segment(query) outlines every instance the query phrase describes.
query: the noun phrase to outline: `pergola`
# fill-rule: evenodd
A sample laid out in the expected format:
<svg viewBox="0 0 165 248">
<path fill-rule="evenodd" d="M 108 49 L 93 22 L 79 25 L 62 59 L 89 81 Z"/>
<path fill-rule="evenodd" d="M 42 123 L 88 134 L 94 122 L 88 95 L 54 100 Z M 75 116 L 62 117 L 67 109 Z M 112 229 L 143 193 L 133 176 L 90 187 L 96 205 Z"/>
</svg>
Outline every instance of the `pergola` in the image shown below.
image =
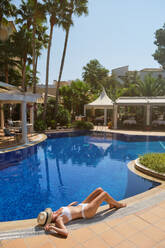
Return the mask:
<svg viewBox="0 0 165 248">
<path fill-rule="evenodd" d="M 92 109 L 94 115 L 95 109 L 104 109 L 104 125 L 108 124 L 107 123 L 107 109 L 113 109 L 113 125 L 114 129 L 117 129 L 118 112 L 118 108 L 121 106 L 144 106 L 146 109 L 146 126 L 150 126 L 151 118 L 151 108 L 154 106 L 164 106 L 165 108 L 165 96 L 149 97 L 121 97 L 119 98 L 114 102 L 108 97 L 106 93 L 104 87 L 103 90 L 101 94 L 96 100 L 91 103 L 84 105 L 84 114 L 86 117 L 86 109 Z"/>
<path fill-rule="evenodd" d="M 21 117 L 22 123 L 21 121 L 22 129 L 22 143 L 26 143 L 28 142 L 27 137 L 27 102 L 30 106 L 30 123 L 32 126 L 33 128 L 34 120 L 34 112 L 33 105 L 41 96 L 38 94 L 34 94 L 25 92 L 21 92 L 19 89 L 12 85 L 1 82 L 0 83 L 0 110 L 1 124 L 1 128 L 3 129 L 5 124 L 4 121 L 4 112 L 3 105 L 6 104 L 21 104 Z"/>
<path fill-rule="evenodd" d="M 87 104 L 84 105 L 84 116 L 86 116 L 86 110 L 88 109 L 92 109 L 93 111 L 93 115 L 95 115 L 95 109 L 104 109 L 104 125 L 108 124 L 107 123 L 107 109 L 113 109 L 114 102 L 113 104 L 113 102 L 107 95 L 104 88 L 103 89 L 103 90 L 101 94 L 96 100 L 91 103 Z"/>
<path fill-rule="evenodd" d="M 117 99 L 114 105 L 114 129 L 117 129 L 117 124 L 118 108 L 121 106 L 142 106 L 146 107 L 146 126 L 148 126 L 150 125 L 151 117 L 151 107 L 154 106 L 164 106 L 165 108 L 165 96 L 159 96 L 155 97 L 121 97 Z"/>
</svg>

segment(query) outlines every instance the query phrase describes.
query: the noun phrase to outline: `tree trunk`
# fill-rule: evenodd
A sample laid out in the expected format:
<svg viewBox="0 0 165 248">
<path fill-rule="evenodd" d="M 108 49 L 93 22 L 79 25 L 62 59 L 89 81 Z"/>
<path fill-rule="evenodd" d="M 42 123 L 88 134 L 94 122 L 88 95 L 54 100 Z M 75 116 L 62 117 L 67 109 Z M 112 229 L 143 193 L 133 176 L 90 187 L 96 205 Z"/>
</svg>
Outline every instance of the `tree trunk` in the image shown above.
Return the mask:
<svg viewBox="0 0 165 248">
<path fill-rule="evenodd" d="M 36 26 L 36 20 L 35 13 L 37 4 L 37 0 L 34 0 L 34 8 L 33 12 L 34 10 L 33 17 L 33 25 L 32 40 L 32 53 L 33 59 L 32 57 L 33 71 L 33 77 L 32 81 L 33 87 L 33 93 L 36 93 L 36 80 L 35 65 L 36 58 L 35 45 L 36 43 L 35 42 Z"/>
<path fill-rule="evenodd" d="M 35 95 L 36 91 L 36 79 L 35 64 L 36 58 L 35 43 L 36 45 L 35 41 L 36 27 L 36 20 L 35 13 L 37 4 L 37 0 L 34 0 L 34 8 L 33 12 L 34 10 L 33 17 L 33 25 L 32 40 L 32 54 L 33 58 L 32 59 L 33 69 L 33 73 L 32 84 L 33 92 Z M 35 102 L 34 105 L 34 122 L 37 118 L 37 106 Z"/>
<path fill-rule="evenodd" d="M 53 31 L 53 26 L 55 26 L 51 24 L 50 31 L 49 40 L 47 54 L 47 58 L 46 71 L 46 75 L 45 86 L 45 90 L 44 103 L 43 118 L 44 121 L 46 117 L 47 106 L 48 90 L 49 73 L 49 68 L 50 56 L 50 52 L 52 39 Z"/>
<path fill-rule="evenodd" d="M 5 67 L 5 82 L 8 83 L 9 83 L 8 76 L 8 64 L 6 64 Z"/>
<path fill-rule="evenodd" d="M 27 55 L 23 58 L 23 62 L 22 75 L 22 90 L 25 91 L 25 86 L 26 72 L 26 65 Z"/>
<path fill-rule="evenodd" d="M 68 40 L 69 33 L 70 27 L 66 30 L 65 40 L 63 52 L 62 58 L 61 62 L 59 75 L 56 89 L 56 94 L 55 109 L 55 118 L 56 116 L 56 115 L 58 111 L 59 95 L 59 90 L 61 78 L 63 70 L 65 57 L 66 53 L 66 51 Z"/>
</svg>

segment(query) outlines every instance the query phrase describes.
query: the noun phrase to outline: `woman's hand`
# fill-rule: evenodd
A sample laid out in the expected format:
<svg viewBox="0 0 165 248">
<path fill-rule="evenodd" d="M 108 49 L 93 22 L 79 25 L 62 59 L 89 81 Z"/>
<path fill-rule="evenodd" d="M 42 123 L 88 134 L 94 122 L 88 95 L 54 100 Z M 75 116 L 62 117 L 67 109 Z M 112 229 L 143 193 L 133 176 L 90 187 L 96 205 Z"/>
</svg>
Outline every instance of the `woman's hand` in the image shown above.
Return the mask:
<svg viewBox="0 0 165 248">
<path fill-rule="evenodd" d="M 52 226 L 53 225 L 48 224 L 44 227 L 45 231 L 50 231 L 50 230 Z"/>
<path fill-rule="evenodd" d="M 48 224 L 44 227 L 45 231 L 52 231 L 52 234 L 54 232 L 59 234 L 65 237 L 69 236 L 68 235 L 68 231 L 64 225 L 62 224 L 61 226 L 61 223 L 59 223 L 59 227 L 53 226 L 55 225 Z"/>
</svg>

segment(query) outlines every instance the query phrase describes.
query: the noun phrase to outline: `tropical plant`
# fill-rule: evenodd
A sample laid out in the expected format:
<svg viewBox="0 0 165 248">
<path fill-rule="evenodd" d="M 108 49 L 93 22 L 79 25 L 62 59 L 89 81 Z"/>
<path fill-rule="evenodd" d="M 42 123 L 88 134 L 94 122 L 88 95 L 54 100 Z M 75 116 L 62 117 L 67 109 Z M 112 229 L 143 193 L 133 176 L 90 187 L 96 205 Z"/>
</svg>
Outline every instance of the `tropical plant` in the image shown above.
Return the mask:
<svg viewBox="0 0 165 248">
<path fill-rule="evenodd" d="M 164 96 L 165 94 L 165 78 L 162 77 L 162 75 L 159 75 L 156 80 L 158 84 L 159 86 L 160 84 L 160 92 L 161 90 L 160 95 Z"/>
<path fill-rule="evenodd" d="M 158 63 L 162 65 L 162 66 L 165 71 L 165 25 L 164 23 L 163 28 L 156 30 L 155 37 L 156 41 L 155 39 L 154 43 L 157 47 L 157 48 L 154 54 L 153 55 L 154 59 L 158 61 Z"/>
<path fill-rule="evenodd" d="M 61 105 L 59 105 L 58 110 L 58 114 L 57 112 L 56 119 L 57 123 L 58 123 L 62 126 L 68 126 L 70 124 L 70 120 L 71 120 L 69 111 L 66 109 Z"/>
<path fill-rule="evenodd" d="M 161 83 L 154 78 L 149 74 L 148 75 L 147 74 L 142 82 L 142 80 L 138 81 L 138 83 L 136 85 L 138 92 L 140 96 L 160 96 L 162 91 L 161 87 Z"/>
<path fill-rule="evenodd" d="M 126 88 L 133 84 L 135 85 L 135 84 L 139 82 L 140 78 L 137 71 L 129 71 L 124 74 L 126 75 L 119 77 L 121 78 L 123 82 L 123 86 Z"/>
<path fill-rule="evenodd" d="M 44 104 L 43 119 L 45 119 L 47 108 L 48 89 L 49 75 L 49 71 L 50 53 L 52 40 L 53 34 L 53 30 L 55 26 L 60 26 L 65 10 L 66 1 L 52 0 L 47 0 L 49 1 L 44 0 L 45 4 L 45 7 L 47 11 L 48 15 L 50 15 L 50 21 L 49 19 L 50 25 L 50 30 L 48 44 L 47 54 L 46 71 L 45 88 Z"/>
<path fill-rule="evenodd" d="M 70 112 L 66 109 L 65 109 L 63 105 L 59 105 L 58 112 L 56 116 L 56 119 L 54 119 L 54 112 L 55 102 L 55 98 L 51 97 L 52 98 L 48 98 L 47 111 L 46 120 L 45 120 L 48 127 L 55 128 L 56 128 L 57 124 L 61 125 L 62 126 L 68 126 L 70 123 Z M 38 117 L 41 118 L 39 117 L 43 116 L 43 105 L 38 112 Z"/>
<path fill-rule="evenodd" d="M 74 128 L 78 129 L 82 129 L 89 130 L 94 128 L 93 123 L 84 121 L 74 121 L 76 122 L 72 122 L 74 123 L 72 124 Z"/>
<path fill-rule="evenodd" d="M 103 83 L 103 88 L 104 86 L 105 90 L 111 87 L 113 88 L 117 88 L 115 89 L 123 87 L 123 86 L 117 79 L 116 75 L 112 72 L 112 75 L 108 76 L 105 76 L 105 80 L 104 78 L 102 85 Z"/>
<path fill-rule="evenodd" d="M 90 60 L 90 61 L 87 65 L 83 67 L 83 71 L 82 76 L 85 82 L 90 85 L 94 92 L 98 91 L 98 89 L 102 89 L 102 85 L 103 87 L 106 81 L 107 81 L 109 70 L 108 70 L 101 65 L 98 60 L 94 59 L 96 60 Z"/>
<path fill-rule="evenodd" d="M 88 8 L 87 6 L 88 0 L 68 0 L 67 3 L 68 3 L 67 6 L 66 10 L 67 10 L 62 23 L 62 27 L 63 27 L 66 33 L 65 38 L 63 53 L 61 61 L 60 69 L 57 83 L 56 92 L 56 97 L 55 112 L 55 116 L 58 111 L 59 93 L 60 82 L 61 80 L 64 64 L 66 52 L 68 41 L 69 33 L 71 25 L 73 25 L 72 15 L 75 15 L 79 17 L 83 15 L 83 14 L 87 15 L 88 13 Z"/>
<path fill-rule="evenodd" d="M 85 104 L 89 102 L 91 97 L 90 87 L 85 83 L 79 80 L 74 80 L 76 81 L 72 81 L 70 86 L 64 86 L 60 88 L 60 95 L 62 98 L 65 109 L 66 107 L 72 114 L 74 119 L 75 114 L 76 115 L 83 115 L 84 105 Z"/>
<path fill-rule="evenodd" d="M 26 68 L 29 63 L 30 65 L 31 59 L 32 50 L 31 43 L 31 33 L 29 32 L 25 29 L 20 26 L 18 32 L 14 32 L 12 36 L 11 34 L 11 39 L 13 40 L 13 44 L 16 54 L 17 58 L 19 59 L 21 68 L 22 76 L 22 90 L 25 91 L 26 87 L 26 83 L 25 85 L 26 79 Z"/>
<path fill-rule="evenodd" d="M 3 75 L 4 73 L 5 77 L 5 82 L 8 83 L 9 83 L 9 70 L 14 67 L 17 67 L 19 64 L 19 59 L 18 61 L 15 57 L 16 54 L 14 49 L 13 42 L 9 36 L 9 39 L 5 41 L 0 41 L 0 67 Z"/>
<path fill-rule="evenodd" d="M 11 17 L 9 16 L 14 16 L 16 9 L 15 5 L 11 3 L 13 1 L 9 0 L 2 0 L 0 4 L 0 27 L 2 23 L 6 25 L 8 24 L 8 20 L 5 18 Z"/>
<path fill-rule="evenodd" d="M 114 101 L 121 96 L 122 96 L 123 92 L 124 91 L 120 88 L 110 86 L 108 89 L 106 89 L 107 94 L 112 101 Z"/>
<path fill-rule="evenodd" d="M 41 119 L 37 120 L 36 120 L 34 124 L 34 127 L 35 131 L 44 131 L 46 128 L 46 123 Z"/>
<path fill-rule="evenodd" d="M 65 85 L 61 87 L 60 86 L 59 91 L 60 97 L 62 100 L 64 107 L 67 109 L 71 112 L 72 112 L 72 98 L 73 100 L 72 95 L 72 90 L 71 86 L 67 85 Z"/>
<path fill-rule="evenodd" d="M 41 37 L 43 32 L 43 35 L 45 35 L 46 30 L 47 29 L 42 27 L 43 22 L 46 20 L 44 7 L 43 6 L 40 2 L 37 2 L 37 0 L 27 0 L 27 3 L 23 0 L 21 0 L 21 3 L 16 13 L 16 22 L 19 26 L 19 30 L 23 33 L 24 31 L 24 38 L 27 39 L 27 43 L 30 41 L 31 49 L 31 53 L 33 73 L 32 83 L 33 85 L 33 93 L 36 93 L 36 82 L 37 62 L 37 58 L 36 54 L 39 48 L 42 49 L 41 42 L 39 47 L 38 43 L 40 43 L 36 41 L 36 38 L 38 41 Z M 22 86 L 25 91 L 25 84 L 24 86 L 25 78 L 26 65 L 27 59 L 27 55 L 24 56 L 24 60 L 23 71 L 24 69 L 23 76 L 24 74 Z M 25 45 L 25 49 L 27 52 L 27 44 L 24 44 Z"/>
</svg>

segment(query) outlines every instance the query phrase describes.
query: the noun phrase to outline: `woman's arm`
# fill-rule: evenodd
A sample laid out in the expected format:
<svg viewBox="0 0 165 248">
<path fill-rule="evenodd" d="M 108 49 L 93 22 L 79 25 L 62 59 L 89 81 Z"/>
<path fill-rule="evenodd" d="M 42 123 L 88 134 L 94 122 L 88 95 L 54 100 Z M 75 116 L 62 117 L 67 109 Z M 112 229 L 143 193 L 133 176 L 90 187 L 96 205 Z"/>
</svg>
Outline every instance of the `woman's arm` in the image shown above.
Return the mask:
<svg viewBox="0 0 165 248">
<path fill-rule="evenodd" d="M 56 226 L 49 224 L 45 226 L 45 230 L 48 231 L 53 231 L 57 232 L 57 233 L 62 235 L 66 237 L 68 236 L 68 231 L 63 222 L 63 221 L 61 217 L 57 217 L 56 221 L 55 222 Z"/>
<path fill-rule="evenodd" d="M 65 228 L 59 228 L 55 226 L 49 224 L 45 226 L 45 230 L 48 231 L 55 231 L 57 233 L 62 235 L 63 236 L 67 237 L 68 235 L 68 230 Z"/>
<path fill-rule="evenodd" d="M 67 206 L 70 206 L 77 205 L 78 202 L 76 201 L 71 203 Z"/>
</svg>

